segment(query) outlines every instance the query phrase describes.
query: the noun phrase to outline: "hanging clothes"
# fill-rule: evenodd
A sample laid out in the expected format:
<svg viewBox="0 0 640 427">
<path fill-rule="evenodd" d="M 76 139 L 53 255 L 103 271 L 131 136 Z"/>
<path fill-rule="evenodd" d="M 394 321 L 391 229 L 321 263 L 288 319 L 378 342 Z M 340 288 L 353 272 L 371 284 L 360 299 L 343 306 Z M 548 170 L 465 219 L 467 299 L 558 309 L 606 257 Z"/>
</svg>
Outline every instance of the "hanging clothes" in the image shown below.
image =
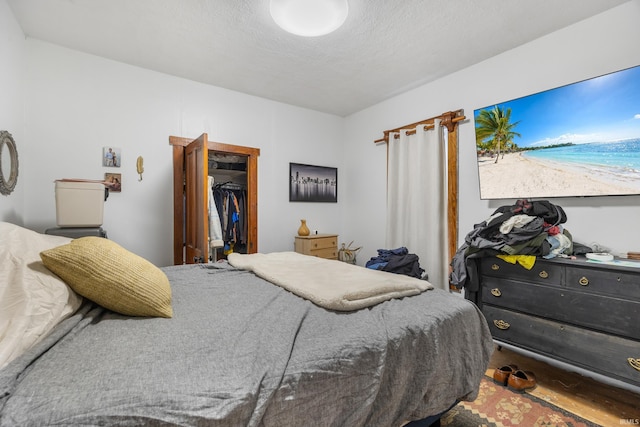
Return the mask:
<svg viewBox="0 0 640 427">
<path fill-rule="evenodd" d="M 232 252 L 242 252 L 245 250 L 247 241 L 246 190 L 237 184 L 228 183 L 214 185 L 212 198 L 216 207 L 219 216 L 224 244 L 224 253 L 228 254 Z"/>
<path fill-rule="evenodd" d="M 208 209 L 209 231 L 209 246 L 211 250 L 210 253 L 215 253 L 216 248 L 219 248 L 224 246 L 221 223 L 220 222 L 220 217 L 214 200 L 213 189 L 215 182 L 214 177 L 208 176 L 208 188 L 209 192 L 208 197 Z"/>
</svg>

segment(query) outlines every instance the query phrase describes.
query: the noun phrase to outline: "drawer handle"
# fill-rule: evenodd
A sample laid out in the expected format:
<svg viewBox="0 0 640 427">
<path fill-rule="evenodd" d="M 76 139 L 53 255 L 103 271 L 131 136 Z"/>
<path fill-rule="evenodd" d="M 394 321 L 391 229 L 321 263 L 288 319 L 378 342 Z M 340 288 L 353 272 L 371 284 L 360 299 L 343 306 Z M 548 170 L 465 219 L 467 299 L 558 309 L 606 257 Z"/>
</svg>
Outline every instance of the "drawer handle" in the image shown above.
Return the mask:
<svg viewBox="0 0 640 427">
<path fill-rule="evenodd" d="M 498 329 L 505 330 L 509 329 L 510 325 L 509 323 L 508 323 L 503 320 L 494 320 L 493 322 L 494 324 Z"/>
<path fill-rule="evenodd" d="M 501 290 L 500 292 L 499 288 L 494 288 L 492 289 L 491 290 L 491 294 L 496 297 L 500 297 L 501 295 Z"/>
<path fill-rule="evenodd" d="M 318 246 L 318 244 L 316 243 L 314 243 L 314 247 L 317 248 Z"/>
<path fill-rule="evenodd" d="M 640 358 L 637 359 L 631 358 L 626 359 L 631 366 L 632 367 L 637 370 L 640 371 Z"/>
<path fill-rule="evenodd" d="M 583 286 L 587 286 L 589 284 L 589 280 L 585 277 L 581 277 L 579 280 L 579 284 Z"/>
<path fill-rule="evenodd" d="M 496 271 L 500 269 L 500 266 L 496 264 L 493 264 L 491 267 L 492 270 Z"/>
<path fill-rule="evenodd" d="M 540 277 L 544 279 L 548 278 L 549 275 L 548 274 L 545 270 L 543 270 L 539 273 L 539 277 Z"/>
</svg>

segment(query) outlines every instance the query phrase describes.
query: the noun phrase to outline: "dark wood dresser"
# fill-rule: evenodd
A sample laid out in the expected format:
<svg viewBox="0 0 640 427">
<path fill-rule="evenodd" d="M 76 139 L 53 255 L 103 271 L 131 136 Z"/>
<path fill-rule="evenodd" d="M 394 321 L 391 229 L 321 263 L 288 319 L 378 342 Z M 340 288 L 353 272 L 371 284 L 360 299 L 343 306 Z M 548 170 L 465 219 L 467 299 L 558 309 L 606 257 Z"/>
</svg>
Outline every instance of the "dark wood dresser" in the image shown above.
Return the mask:
<svg viewBox="0 0 640 427">
<path fill-rule="evenodd" d="M 547 260 L 537 257 L 534 267 L 529 270 L 518 264 L 512 264 L 494 256 L 472 259 L 469 267 L 476 269 L 477 274 L 470 274 L 471 281 L 465 290 L 465 297 L 478 305 L 486 317 L 494 339 L 498 345 L 503 343 L 597 374 L 640 390 L 640 261 L 637 267 L 588 261 L 584 258 Z"/>
</svg>

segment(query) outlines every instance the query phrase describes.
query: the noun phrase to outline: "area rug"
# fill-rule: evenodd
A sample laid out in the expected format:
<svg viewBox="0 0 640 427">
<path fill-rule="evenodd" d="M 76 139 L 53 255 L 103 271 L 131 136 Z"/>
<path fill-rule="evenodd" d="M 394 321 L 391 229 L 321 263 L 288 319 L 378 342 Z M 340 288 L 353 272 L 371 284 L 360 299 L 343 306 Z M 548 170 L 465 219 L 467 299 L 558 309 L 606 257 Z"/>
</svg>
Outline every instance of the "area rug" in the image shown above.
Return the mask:
<svg viewBox="0 0 640 427">
<path fill-rule="evenodd" d="M 441 417 L 441 426 L 458 427 L 538 427 L 601 427 L 597 424 L 592 423 L 527 393 L 517 393 L 495 383 L 491 379 L 484 377 L 481 382 L 478 398 L 472 402 L 461 402 Z"/>
</svg>

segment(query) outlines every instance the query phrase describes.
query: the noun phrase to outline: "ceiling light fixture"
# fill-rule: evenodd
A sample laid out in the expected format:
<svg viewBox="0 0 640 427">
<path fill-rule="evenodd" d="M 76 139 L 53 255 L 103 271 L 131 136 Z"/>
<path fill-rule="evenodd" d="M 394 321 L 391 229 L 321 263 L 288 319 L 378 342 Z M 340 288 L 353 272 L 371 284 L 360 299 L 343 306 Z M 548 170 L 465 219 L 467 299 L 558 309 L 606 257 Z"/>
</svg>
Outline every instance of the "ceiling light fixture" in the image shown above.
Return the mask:
<svg viewBox="0 0 640 427">
<path fill-rule="evenodd" d="M 334 31 L 340 27 L 344 22 L 348 14 L 348 5 L 347 0 L 270 0 L 270 13 L 276 24 L 286 31 L 293 34 L 306 37 L 313 37 L 325 35 Z"/>
</svg>

